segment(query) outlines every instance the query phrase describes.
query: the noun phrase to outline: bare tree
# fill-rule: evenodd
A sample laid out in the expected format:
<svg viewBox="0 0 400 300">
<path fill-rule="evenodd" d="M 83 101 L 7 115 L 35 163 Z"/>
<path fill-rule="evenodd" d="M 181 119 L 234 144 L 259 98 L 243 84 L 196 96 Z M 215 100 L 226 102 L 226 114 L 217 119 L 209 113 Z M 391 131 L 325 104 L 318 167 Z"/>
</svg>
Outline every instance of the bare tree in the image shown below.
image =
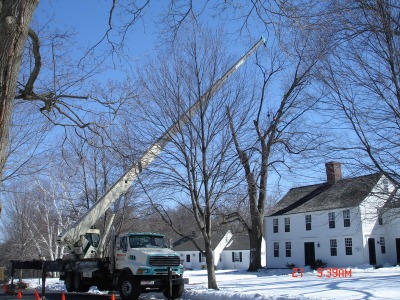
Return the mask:
<svg viewBox="0 0 400 300">
<path fill-rule="evenodd" d="M 33 175 L 42 171 L 50 166 L 42 162 L 47 162 L 46 157 L 51 156 L 53 143 L 49 140 L 49 133 L 51 133 L 51 125 L 41 122 L 40 117 L 35 113 L 36 107 L 25 103 L 21 103 L 21 101 L 16 101 L 9 134 L 9 144 L 7 154 L 7 162 L 4 168 L 2 181 L 3 185 L 3 189 L 7 190 L 6 183 L 8 181 L 21 180 L 22 177 Z M 25 126 L 28 122 L 31 126 Z M 43 147 L 45 143 L 47 146 Z"/>
<path fill-rule="evenodd" d="M 227 114 L 235 149 L 243 169 L 243 176 L 247 184 L 247 195 L 246 199 L 248 216 L 240 209 L 226 215 L 226 222 L 240 220 L 247 230 L 250 238 L 251 259 L 248 271 L 256 271 L 261 268 L 261 248 L 263 233 L 263 224 L 267 198 L 269 174 L 279 169 L 279 165 L 289 166 L 295 156 L 301 157 L 306 153 L 317 149 L 322 142 L 320 133 L 307 126 L 306 119 L 317 106 L 316 106 L 322 95 L 311 91 L 311 87 L 315 68 L 325 51 L 325 47 L 317 47 L 313 38 L 322 38 L 310 32 L 296 31 L 293 27 L 291 36 L 275 44 L 270 41 L 268 50 L 270 53 L 269 62 L 258 62 L 258 71 L 261 76 L 260 84 L 255 86 L 258 92 L 245 94 L 249 99 L 243 99 L 242 103 L 248 103 L 248 110 L 235 109 L 233 113 L 231 108 L 227 107 Z M 277 92 L 275 84 L 281 80 L 285 82 Z M 246 123 L 252 119 L 252 128 Z M 249 109 L 251 102 L 253 109 Z"/>
<path fill-rule="evenodd" d="M 8 240 L 8 251 L 4 255 L 9 260 L 38 258 L 38 250 L 37 245 L 33 239 L 30 230 L 29 216 L 35 217 L 34 211 L 29 204 L 29 195 L 24 188 L 24 186 L 20 186 L 18 190 L 8 194 L 7 197 L 7 208 L 5 211 L 5 220 L 1 223 L 3 239 L 7 242 Z M 20 280 L 22 279 L 23 273 L 21 269 L 18 275 Z"/>
<path fill-rule="evenodd" d="M 30 27 L 32 18 L 38 1 L 7 1 L 0 2 L 0 17 L 2 21 L 0 25 L 0 49 L 2 54 L 0 58 L 0 170 L 1 183 L 3 181 L 4 167 L 7 159 L 15 155 L 15 148 L 17 144 L 13 144 L 8 148 L 10 124 L 15 100 L 20 104 L 29 101 L 46 118 L 42 119 L 45 128 L 49 124 L 78 129 L 75 133 L 84 138 L 88 131 L 101 135 L 105 134 L 104 128 L 110 124 L 125 100 L 133 98 L 131 93 L 123 88 L 123 83 L 118 85 L 119 92 L 127 92 L 122 96 L 116 97 L 117 84 L 111 82 L 102 89 L 96 88 L 90 89 L 89 79 L 101 70 L 101 60 L 94 60 L 96 64 L 80 64 L 79 60 L 73 59 L 65 52 L 67 40 L 70 36 L 59 32 L 48 34 L 43 30 L 34 30 Z M 18 173 L 22 175 L 22 167 L 26 168 L 37 154 L 31 149 L 31 156 L 18 166 L 9 166 L 6 177 L 9 178 Z M 26 123 L 17 126 L 30 125 Z M 111 17 L 113 8 L 111 8 L 110 15 Z M 35 132 L 34 137 L 40 134 Z M 84 82 L 87 87 L 82 87 Z M 25 67 L 20 69 L 21 64 Z M 104 93 L 105 88 L 108 92 Z"/>
<path fill-rule="evenodd" d="M 322 80 L 332 93 L 329 109 L 335 116 L 335 127 L 352 132 L 348 134 L 349 138 L 339 145 L 333 145 L 333 150 L 346 155 L 351 162 L 365 170 L 377 170 L 385 174 L 395 184 L 400 185 L 400 146 L 398 140 L 400 132 L 400 80 L 399 76 L 400 68 L 400 7 L 392 1 L 381 0 L 371 1 L 360 0 L 350 3 L 343 2 L 341 12 L 336 14 L 337 25 L 340 29 L 335 38 L 339 41 L 330 58 L 326 63 L 322 76 Z"/>
<path fill-rule="evenodd" d="M 204 100 L 206 104 L 202 104 L 197 115 L 191 117 L 187 124 L 180 124 L 180 130 L 149 170 L 150 174 L 143 185 L 155 208 L 177 234 L 189 238 L 187 231 L 181 231 L 180 227 L 169 213 L 176 207 L 195 223 L 204 241 L 205 249 L 196 245 L 206 258 L 208 277 L 208 288 L 218 289 L 215 275 L 212 239 L 213 231 L 213 217 L 216 213 L 220 199 L 233 188 L 236 182 L 231 180 L 236 174 L 231 162 L 228 158 L 231 140 L 223 107 L 217 103 L 231 102 L 224 87 L 223 90 L 215 95 L 213 101 Z M 178 117 L 187 110 L 222 73 L 226 66 L 225 59 L 223 59 L 224 45 L 215 33 L 196 27 L 177 40 L 172 49 L 143 69 L 140 81 L 143 88 L 141 95 L 146 120 L 152 124 L 153 133 L 165 131 L 171 123 L 175 123 Z"/>
<path fill-rule="evenodd" d="M 0 53 L 2 53 L 0 60 L 0 150 L 0 177 L 2 175 L 5 162 L 7 149 L 9 124 L 12 112 L 17 80 L 21 63 L 21 59 L 29 29 L 30 23 L 38 1 L 37 0 L 23 1 L 13 1 L 2 1 L 0 4 L 0 20 L 2 20 L 0 26 Z"/>
</svg>

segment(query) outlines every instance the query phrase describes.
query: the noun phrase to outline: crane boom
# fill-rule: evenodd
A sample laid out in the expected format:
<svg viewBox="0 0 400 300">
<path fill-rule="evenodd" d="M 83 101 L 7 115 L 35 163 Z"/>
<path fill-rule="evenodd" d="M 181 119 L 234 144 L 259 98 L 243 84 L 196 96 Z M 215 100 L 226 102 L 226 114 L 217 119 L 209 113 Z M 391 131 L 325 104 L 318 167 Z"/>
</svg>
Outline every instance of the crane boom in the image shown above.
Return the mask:
<svg viewBox="0 0 400 300">
<path fill-rule="evenodd" d="M 126 193 L 133 182 L 144 169 L 152 162 L 179 131 L 198 111 L 202 105 L 206 105 L 208 100 L 219 90 L 226 81 L 249 57 L 253 53 L 262 45 L 266 43 L 264 36 L 222 76 L 212 85 L 206 91 L 189 109 L 178 118 L 177 122 L 173 124 L 149 147 L 135 164 L 122 175 L 106 193 L 103 197 L 99 200 L 81 217 L 68 229 L 60 234 L 56 241 L 61 245 L 67 244 L 71 245 L 78 241 L 82 235 L 85 235 L 91 227 L 122 194 Z"/>
</svg>

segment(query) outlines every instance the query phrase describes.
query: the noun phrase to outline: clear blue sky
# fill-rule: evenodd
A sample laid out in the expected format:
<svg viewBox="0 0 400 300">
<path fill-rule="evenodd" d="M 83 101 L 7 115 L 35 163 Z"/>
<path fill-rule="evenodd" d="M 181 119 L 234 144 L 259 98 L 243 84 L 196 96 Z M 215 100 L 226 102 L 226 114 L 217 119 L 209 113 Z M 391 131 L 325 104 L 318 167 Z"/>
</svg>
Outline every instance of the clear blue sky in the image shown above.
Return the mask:
<svg viewBox="0 0 400 300">
<path fill-rule="evenodd" d="M 99 42 L 109 27 L 108 26 L 109 12 L 111 8 L 111 1 L 99 0 L 59 0 L 55 1 L 49 0 L 41 0 L 37 8 L 35 15 L 35 19 L 41 24 L 49 21 L 51 28 L 70 29 L 76 31 L 76 38 L 80 47 L 90 47 Z M 152 11 L 148 11 L 147 17 L 135 25 L 135 30 L 130 32 L 128 39 L 130 48 L 137 55 L 141 55 L 153 49 L 153 45 L 156 41 L 157 29 L 155 26 L 155 13 Z M 120 18 L 116 13 L 113 17 L 113 23 L 118 24 Z M 117 28 L 115 28 L 112 34 L 116 33 Z"/>
<path fill-rule="evenodd" d="M 41 0 L 36 11 L 35 18 L 42 24 L 51 20 L 49 24 L 53 28 L 73 28 L 76 32 L 76 37 L 80 45 L 89 47 L 97 43 L 102 37 L 108 28 L 108 19 L 112 1 L 102 0 Z M 134 55 L 139 56 L 148 54 L 156 48 L 162 46 L 159 37 L 160 29 L 164 29 L 159 23 L 161 14 L 165 12 L 169 1 L 153 1 L 150 6 L 146 8 L 145 17 L 136 23 L 133 30 L 130 31 L 127 44 Z M 230 51 L 238 52 L 239 55 L 243 54 L 251 44 L 256 42 L 260 36 L 265 34 L 263 26 L 251 25 L 252 35 L 250 39 L 238 33 L 239 28 L 243 25 L 241 20 L 235 20 L 229 14 L 213 16 L 214 10 L 208 10 L 200 16 L 205 25 L 210 26 L 223 26 L 229 36 L 228 37 L 232 42 L 232 47 Z M 120 16 L 116 10 L 113 17 L 113 23 L 117 25 L 124 16 Z M 116 33 L 117 28 L 112 32 Z M 199 3 L 195 1 L 195 5 Z"/>
<path fill-rule="evenodd" d="M 63 29 L 68 28 L 73 29 L 76 33 L 77 47 L 88 48 L 99 42 L 108 28 L 108 19 L 112 1 L 102 0 L 41 0 L 36 11 L 35 18 L 41 24 L 48 22 L 50 27 Z M 155 55 L 157 47 L 163 47 L 162 41 L 159 39 L 160 29 L 157 24 L 161 13 L 165 12 L 165 8 L 169 1 L 153 1 L 151 6 L 147 9 L 145 17 L 136 23 L 133 30 L 129 33 L 127 44 L 130 56 L 139 60 L 142 56 Z M 226 50 L 235 57 L 238 57 L 245 53 L 261 36 L 265 34 L 260 28 L 264 28 L 261 24 L 255 25 L 251 28 L 251 37 L 246 36 L 242 36 L 237 32 L 242 25 L 243 20 L 235 20 L 233 16 L 219 16 L 215 17 L 209 16 L 213 13 L 209 11 L 201 16 L 208 26 L 212 25 L 219 26 L 223 24 L 227 33 L 228 44 L 233 46 Z M 115 25 L 120 22 L 121 16 L 116 13 L 113 15 Z M 324 166 L 320 165 L 316 169 L 320 170 L 320 178 L 324 179 Z M 114 34 L 118 28 L 114 28 Z"/>
</svg>

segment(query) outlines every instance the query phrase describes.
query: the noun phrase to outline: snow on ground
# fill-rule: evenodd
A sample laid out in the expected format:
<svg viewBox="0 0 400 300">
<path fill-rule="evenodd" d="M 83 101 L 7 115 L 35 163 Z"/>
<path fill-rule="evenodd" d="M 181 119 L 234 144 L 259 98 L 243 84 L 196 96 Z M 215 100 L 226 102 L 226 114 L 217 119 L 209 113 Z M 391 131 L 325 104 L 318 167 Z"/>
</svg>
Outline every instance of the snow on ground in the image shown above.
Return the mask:
<svg viewBox="0 0 400 300">
<path fill-rule="evenodd" d="M 303 274 L 293 274 L 299 277 L 293 277 L 291 270 L 263 270 L 257 273 L 249 273 L 243 270 L 221 270 L 216 272 L 218 285 L 220 290 L 216 291 L 207 289 L 207 275 L 205 270 L 185 271 L 185 277 L 189 278 L 189 284 L 185 286 L 185 291 L 181 300 L 254 300 L 317 300 L 328 299 L 332 300 L 381 299 L 400 299 L 400 267 L 386 267 L 375 269 L 368 265 L 353 268 L 346 268 L 347 273 L 339 272 L 335 278 L 334 270 L 330 275 L 326 270 L 323 275 L 319 272 L 305 269 Z M 46 282 L 47 290 L 65 290 L 64 284 L 56 279 L 48 278 Z M 143 294 L 143 299 L 162 299 L 159 294 L 149 295 Z M 29 282 L 31 287 L 37 288 L 38 284 L 38 278 Z M 101 293 L 93 287 L 90 292 L 95 293 Z M 351 269 L 351 278 L 348 272 Z"/>
</svg>

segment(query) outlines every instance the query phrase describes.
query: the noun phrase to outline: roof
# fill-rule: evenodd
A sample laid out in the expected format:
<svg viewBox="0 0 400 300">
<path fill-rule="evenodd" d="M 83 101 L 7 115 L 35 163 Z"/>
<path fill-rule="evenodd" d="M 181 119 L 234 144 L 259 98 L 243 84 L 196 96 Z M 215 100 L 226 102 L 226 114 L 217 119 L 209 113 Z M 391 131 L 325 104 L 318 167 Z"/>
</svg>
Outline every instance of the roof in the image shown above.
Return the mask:
<svg viewBox="0 0 400 300">
<path fill-rule="evenodd" d="M 383 211 L 385 211 L 387 209 L 392 209 L 396 208 L 396 209 L 400 208 L 400 189 L 398 188 L 396 188 L 392 193 L 390 196 L 390 197 L 383 207 Z"/>
<path fill-rule="evenodd" d="M 187 240 L 189 241 L 183 242 L 183 243 L 173 247 L 174 252 L 175 251 L 199 251 L 191 240 Z M 211 238 L 211 243 L 213 250 L 217 247 L 220 242 L 225 235 L 226 234 L 213 234 Z M 199 247 L 203 250 L 205 250 L 205 246 L 204 239 L 202 236 L 193 239 Z"/>
<path fill-rule="evenodd" d="M 308 212 L 344 208 L 356 207 L 367 197 L 382 176 L 382 173 L 374 173 L 374 174 L 339 180 L 333 183 L 323 183 L 314 185 L 292 188 L 265 216 L 274 216 Z"/>
<path fill-rule="evenodd" d="M 249 235 L 245 234 L 236 234 L 238 235 L 233 235 L 232 239 L 224 249 L 225 250 L 233 250 L 231 251 L 238 250 L 249 250 L 250 248 L 250 242 Z"/>
<path fill-rule="evenodd" d="M 231 240 L 228 244 L 223 250 L 246 250 L 250 249 L 250 243 L 249 236 L 245 234 L 233 234 Z M 189 240 L 181 244 L 174 247 L 173 248 L 174 251 L 199 251 L 195 246 L 192 241 Z M 219 243 L 225 235 L 223 234 L 216 234 L 212 236 L 212 246 L 214 251 L 216 246 L 217 247 Z M 199 237 L 194 239 L 199 246 L 204 250 L 204 241 L 203 237 Z"/>
</svg>

